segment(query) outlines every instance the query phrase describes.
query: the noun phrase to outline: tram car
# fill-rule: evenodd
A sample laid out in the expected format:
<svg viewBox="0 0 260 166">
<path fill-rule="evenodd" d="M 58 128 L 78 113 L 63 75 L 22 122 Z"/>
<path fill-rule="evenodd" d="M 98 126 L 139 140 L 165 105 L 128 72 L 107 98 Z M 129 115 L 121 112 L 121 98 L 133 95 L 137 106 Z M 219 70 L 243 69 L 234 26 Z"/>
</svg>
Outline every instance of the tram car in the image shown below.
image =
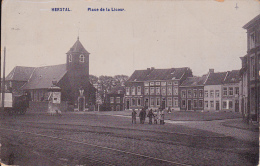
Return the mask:
<svg viewBox="0 0 260 166">
<path fill-rule="evenodd" d="M 6 114 L 11 115 L 18 114 L 22 114 L 22 115 L 26 113 L 27 109 L 29 108 L 29 99 L 27 95 L 15 95 L 11 93 L 5 93 L 4 102 L 4 109 L 3 111 L 2 104 L 2 93 L 0 93 L 0 108 L 2 113 L 6 115 Z"/>
</svg>

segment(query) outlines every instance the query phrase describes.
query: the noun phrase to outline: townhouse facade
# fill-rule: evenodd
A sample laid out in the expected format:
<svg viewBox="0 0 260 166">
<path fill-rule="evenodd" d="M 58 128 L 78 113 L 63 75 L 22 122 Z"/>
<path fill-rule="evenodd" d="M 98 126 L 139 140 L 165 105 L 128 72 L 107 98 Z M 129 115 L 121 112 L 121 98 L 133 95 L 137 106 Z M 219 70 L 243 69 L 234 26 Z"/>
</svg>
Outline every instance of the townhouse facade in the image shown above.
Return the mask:
<svg viewBox="0 0 260 166">
<path fill-rule="evenodd" d="M 106 96 L 107 99 L 104 101 L 106 101 L 105 105 L 106 103 L 106 108 L 109 108 L 110 111 L 120 111 L 124 110 L 124 101 L 125 87 L 123 86 L 117 86 L 113 88 L 112 89 Z"/>
<path fill-rule="evenodd" d="M 200 111 L 204 110 L 204 84 L 207 78 L 207 75 L 203 75 L 202 77 L 189 77 L 184 81 L 183 82 L 180 87 L 180 92 L 181 104 L 180 109 L 184 111 L 192 111 L 190 110 L 196 111 Z"/>
<path fill-rule="evenodd" d="M 164 109 L 166 108 L 174 110 L 180 110 L 180 102 L 179 87 L 184 80 L 188 77 L 192 77 L 192 72 L 190 68 L 185 67 L 181 68 L 159 69 L 149 68 L 146 70 L 136 70 L 125 84 L 126 88 L 125 101 L 125 109 L 140 109 L 143 107 L 147 107 L 150 109 L 157 109 L 160 107 Z"/>
<path fill-rule="evenodd" d="M 207 111 L 220 111 L 222 108 L 222 85 L 225 78 L 227 74 L 227 72 L 220 72 L 216 73 L 215 74 L 214 69 L 210 69 L 208 74 L 207 79 L 204 84 L 204 110 Z"/>
<path fill-rule="evenodd" d="M 251 120 L 259 122 L 260 98 L 260 15 L 258 15 L 242 27 L 247 31 L 247 54 L 243 57 L 241 57 L 242 65 L 240 72 L 242 79 L 242 113 L 244 117 L 247 121 Z"/>
<path fill-rule="evenodd" d="M 239 72 L 241 71 L 237 70 L 234 70 L 232 71 L 228 71 L 223 83 L 222 90 L 222 110 L 224 111 L 241 112 L 241 96 L 240 92 L 242 91 L 241 88 L 241 84 Z"/>
</svg>

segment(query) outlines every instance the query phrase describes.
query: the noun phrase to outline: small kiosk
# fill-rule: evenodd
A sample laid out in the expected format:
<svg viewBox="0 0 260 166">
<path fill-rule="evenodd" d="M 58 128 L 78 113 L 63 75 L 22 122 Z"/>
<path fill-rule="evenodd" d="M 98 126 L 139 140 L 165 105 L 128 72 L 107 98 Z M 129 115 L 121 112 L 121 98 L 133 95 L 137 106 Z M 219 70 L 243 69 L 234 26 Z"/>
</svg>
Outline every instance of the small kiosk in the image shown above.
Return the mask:
<svg viewBox="0 0 260 166">
<path fill-rule="evenodd" d="M 48 90 L 48 102 L 49 100 L 48 107 L 48 113 L 50 113 L 52 115 L 61 115 L 60 105 L 61 103 L 61 88 L 55 85 L 52 85 Z"/>
</svg>

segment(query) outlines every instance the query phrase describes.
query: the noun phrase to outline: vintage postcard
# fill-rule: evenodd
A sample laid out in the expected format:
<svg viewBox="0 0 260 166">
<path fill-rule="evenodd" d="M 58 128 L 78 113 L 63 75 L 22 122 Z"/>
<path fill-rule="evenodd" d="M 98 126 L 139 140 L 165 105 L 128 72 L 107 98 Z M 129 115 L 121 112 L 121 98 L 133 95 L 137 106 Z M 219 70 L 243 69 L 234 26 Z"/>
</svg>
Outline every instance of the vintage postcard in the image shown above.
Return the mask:
<svg viewBox="0 0 260 166">
<path fill-rule="evenodd" d="M 0 146 L 0 165 L 71 165 L 75 166 L 96 165 L 206 165 L 257 165 L 259 161 L 259 132 L 260 84 L 260 0 L 144 0 L 138 1 L 92 0 L 2 0 L 1 43 Z"/>
</svg>

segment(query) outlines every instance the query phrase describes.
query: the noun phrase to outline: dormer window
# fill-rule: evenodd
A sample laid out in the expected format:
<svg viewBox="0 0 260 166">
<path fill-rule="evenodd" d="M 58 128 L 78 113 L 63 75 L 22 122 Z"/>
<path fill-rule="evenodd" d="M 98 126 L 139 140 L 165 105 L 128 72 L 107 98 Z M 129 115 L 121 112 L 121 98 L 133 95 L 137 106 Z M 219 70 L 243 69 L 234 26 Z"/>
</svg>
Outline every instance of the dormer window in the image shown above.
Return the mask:
<svg viewBox="0 0 260 166">
<path fill-rule="evenodd" d="M 72 62 L 72 55 L 70 53 L 69 58 L 69 62 Z"/>
<path fill-rule="evenodd" d="M 85 58 L 83 54 L 81 54 L 79 58 L 79 62 L 84 62 L 84 58 Z"/>
</svg>

